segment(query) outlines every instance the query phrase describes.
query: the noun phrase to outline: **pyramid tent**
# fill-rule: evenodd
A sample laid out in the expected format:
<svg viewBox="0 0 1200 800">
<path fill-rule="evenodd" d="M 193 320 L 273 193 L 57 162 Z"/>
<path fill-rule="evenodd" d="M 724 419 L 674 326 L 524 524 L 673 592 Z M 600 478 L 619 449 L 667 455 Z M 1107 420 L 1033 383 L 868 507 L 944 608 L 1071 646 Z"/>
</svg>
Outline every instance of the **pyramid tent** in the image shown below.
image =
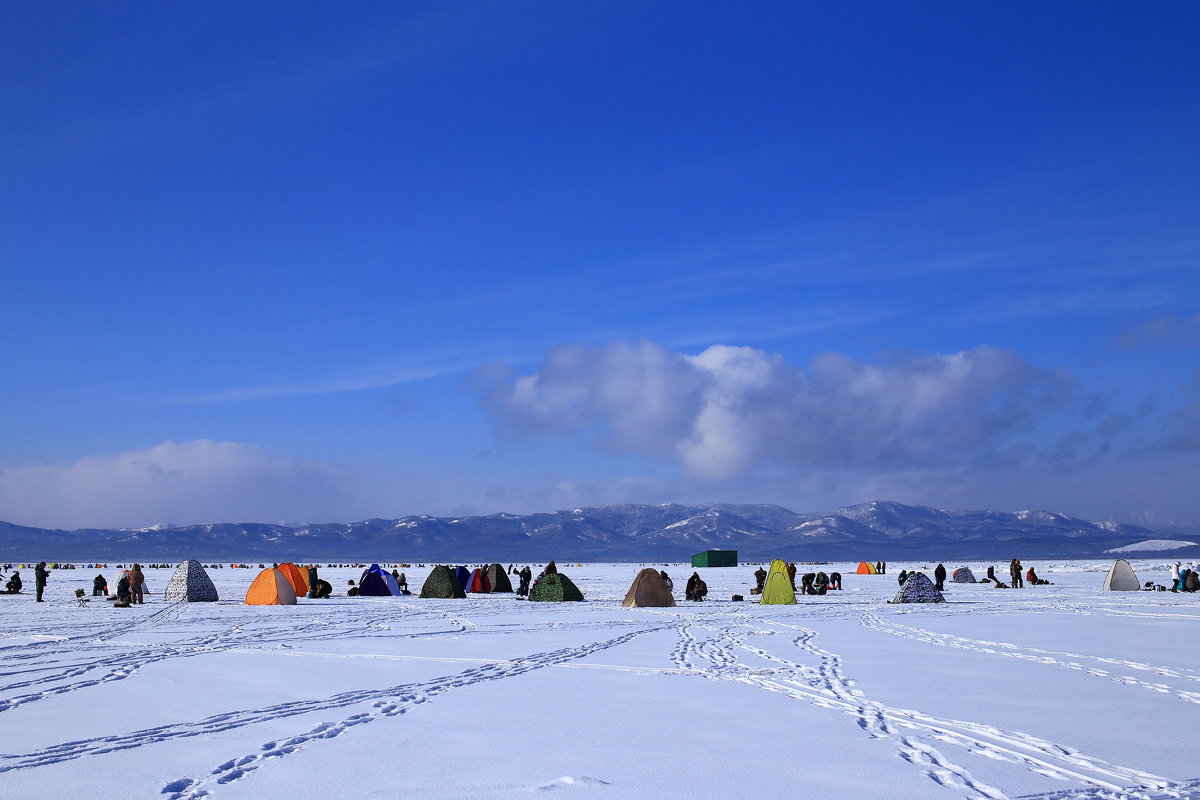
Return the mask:
<svg viewBox="0 0 1200 800">
<path fill-rule="evenodd" d="M 674 599 L 659 571 L 653 568 L 644 568 L 637 574 L 622 604 L 623 607 L 672 607 L 676 606 Z"/>
<path fill-rule="evenodd" d="M 293 589 L 296 596 L 301 597 L 306 596 L 309 590 L 306 570 L 302 570 L 293 563 L 286 562 L 280 564 L 277 568 L 286 576 Z"/>
<path fill-rule="evenodd" d="M 195 560 L 188 560 L 180 563 L 165 589 L 164 599 L 168 601 L 201 602 L 214 602 L 218 600 L 218 595 L 215 587 L 210 577 L 199 562 Z"/>
<path fill-rule="evenodd" d="M 976 583 L 978 582 L 973 573 L 968 567 L 964 566 L 955 570 L 952 575 L 952 582 L 957 583 Z"/>
<path fill-rule="evenodd" d="M 538 579 L 531 588 L 528 599 L 532 601 L 543 602 L 578 601 L 583 601 L 584 597 L 580 591 L 568 577 L 561 573 L 551 573 Z"/>
<path fill-rule="evenodd" d="M 283 572 L 276 568 L 265 568 L 253 581 L 246 594 L 245 605 L 296 605 L 296 595 L 291 583 Z"/>
<path fill-rule="evenodd" d="M 1112 565 L 1104 582 L 1103 589 L 1113 591 L 1137 591 L 1141 588 L 1136 575 L 1127 561 L 1123 559 L 1118 559 Z"/>
<path fill-rule="evenodd" d="M 491 593 L 491 585 L 484 569 L 476 568 L 471 574 L 464 588 L 467 592 L 474 593 Z"/>
<path fill-rule="evenodd" d="M 452 570 L 461 587 L 465 590 L 470 579 L 470 571 L 464 566 L 452 567 Z"/>
<path fill-rule="evenodd" d="M 433 570 L 424 583 L 420 594 L 420 598 L 465 598 L 466 594 L 451 568 L 443 565 L 438 565 Z"/>
<path fill-rule="evenodd" d="M 922 572 L 913 572 L 909 573 L 906 581 L 890 603 L 927 603 L 946 602 L 941 592 L 937 590 L 931 580 Z"/>
<path fill-rule="evenodd" d="M 513 589 L 511 582 L 505 569 L 500 563 L 493 563 L 487 568 L 486 573 L 491 586 L 491 593 L 504 592 L 512 593 Z"/>
<path fill-rule="evenodd" d="M 358 596 L 399 596 L 401 592 L 395 578 L 388 572 L 384 570 L 377 564 L 373 564 L 362 574 L 359 584 Z"/>
<path fill-rule="evenodd" d="M 787 565 L 783 560 L 775 559 L 770 565 L 760 601 L 760 605 L 787 604 L 796 604 L 795 592 L 792 586 L 787 570 Z"/>
<path fill-rule="evenodd" d="M 867 562 L 860 562 L 857 569 L 856 574 L 877 574 L 877 570 L 875 569 L 874 565 Z"/>
</svg>

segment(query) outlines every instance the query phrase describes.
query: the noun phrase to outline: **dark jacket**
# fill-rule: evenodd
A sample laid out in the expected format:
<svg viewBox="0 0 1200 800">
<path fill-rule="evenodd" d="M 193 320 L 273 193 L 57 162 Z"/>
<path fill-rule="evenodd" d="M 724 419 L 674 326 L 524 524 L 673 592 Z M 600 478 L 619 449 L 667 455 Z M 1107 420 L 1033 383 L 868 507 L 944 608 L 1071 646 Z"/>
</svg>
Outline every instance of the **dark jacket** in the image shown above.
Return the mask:
<svg viewBox="0 0 1200 800">
<path fill-rule="evenodd" d="M 118 597 L 122 600 L 128 600 L 131 595 L 129 578 L 127 576 L 123 576 L 118 583 L 116 592 Z"/>
<path fill-rule="evenodd" d="M 45 587 L 49 573 L 45 566 L 45 562 L 40 562 L 35 569 L 35 585 Z"/>
</svg>

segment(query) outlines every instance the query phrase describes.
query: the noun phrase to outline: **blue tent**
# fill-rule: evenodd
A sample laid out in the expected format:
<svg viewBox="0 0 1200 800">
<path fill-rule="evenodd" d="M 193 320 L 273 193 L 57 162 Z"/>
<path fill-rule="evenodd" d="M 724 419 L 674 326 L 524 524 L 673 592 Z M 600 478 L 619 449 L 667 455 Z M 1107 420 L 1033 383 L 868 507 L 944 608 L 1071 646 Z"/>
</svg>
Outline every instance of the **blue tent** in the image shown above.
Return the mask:
<svg viewBox="0 0 1200 800">
<path fill-rule="evenodd" d="M 363 574 L 359 584 L 359 596 L 399 596 L 401 592 L 394 577 L 388 572 L 384 570 L 377 564 L 372 564 Z"/>
<path fill-rule="evenodd" d="M 460 584 L 465 590 L 470 581 L 471 573 L 465 566 L 456 566 L 453 571 Z"/>
</svg>

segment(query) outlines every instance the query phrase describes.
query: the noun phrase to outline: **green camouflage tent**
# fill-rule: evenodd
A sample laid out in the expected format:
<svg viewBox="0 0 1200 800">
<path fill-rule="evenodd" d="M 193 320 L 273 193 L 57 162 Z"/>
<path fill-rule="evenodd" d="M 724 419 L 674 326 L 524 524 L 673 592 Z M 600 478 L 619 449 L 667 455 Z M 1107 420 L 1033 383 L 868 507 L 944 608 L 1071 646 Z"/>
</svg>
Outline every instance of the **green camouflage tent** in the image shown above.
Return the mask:
<svg viewBox="0 0 1200 800">
<path fill-rule="evenodd" d="M 542 577 L 531 587 L 528 600 L 532 601 L 549 602 L 572 601 L 583 601 L 584 597 L 580 591 L 567 576 L 560 573 L 554 573 Z"/>
<path fill-rule="evenodd" d="M 433 570 L 423 585 L 420 595 L 421 598 L 465 598 L 466 594 L 461 584 L 448 566 L 438 565 Z"/>
</svg>

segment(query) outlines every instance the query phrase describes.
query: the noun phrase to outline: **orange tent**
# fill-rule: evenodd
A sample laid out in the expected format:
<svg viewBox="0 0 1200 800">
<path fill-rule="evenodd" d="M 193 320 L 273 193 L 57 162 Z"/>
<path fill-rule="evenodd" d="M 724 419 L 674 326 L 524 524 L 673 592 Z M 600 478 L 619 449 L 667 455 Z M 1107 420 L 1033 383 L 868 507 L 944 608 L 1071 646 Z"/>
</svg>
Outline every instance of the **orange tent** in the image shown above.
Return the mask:
<svg viewBox="0 0 1200 800">
<path fill-rule="evenodd" d="M 287 578 L 293 589 L 296 596 L 299 597 L 306 596 L 309 590 L 306 570 L 302 570 L 293 563 L 287 562 L 279 564 L 278 568 Z"/>
<path fill-rule="evenodd" d="M 857 569 L 857 574 L 878 574 L 874 566 L 874 565 L 861 561 Z"/>
<path fill-rule="evenodd" d="M 246 594 L 245 604 L 252 605 L 291 605 L 296 604 L 296 595 L 286 575 L 277 568 L 265 568 L 254 580 Z"/>
</svg>

